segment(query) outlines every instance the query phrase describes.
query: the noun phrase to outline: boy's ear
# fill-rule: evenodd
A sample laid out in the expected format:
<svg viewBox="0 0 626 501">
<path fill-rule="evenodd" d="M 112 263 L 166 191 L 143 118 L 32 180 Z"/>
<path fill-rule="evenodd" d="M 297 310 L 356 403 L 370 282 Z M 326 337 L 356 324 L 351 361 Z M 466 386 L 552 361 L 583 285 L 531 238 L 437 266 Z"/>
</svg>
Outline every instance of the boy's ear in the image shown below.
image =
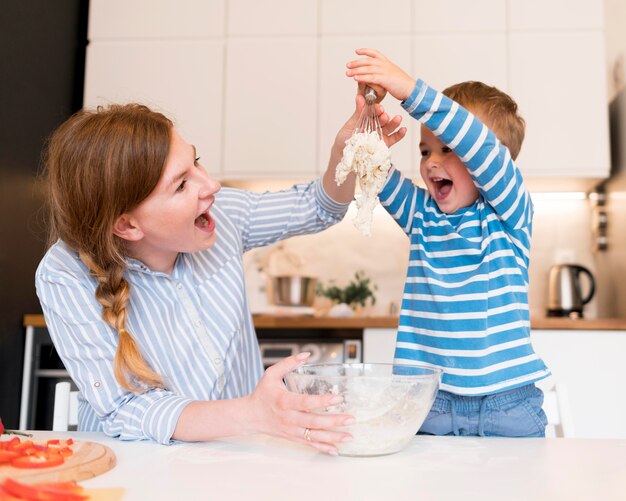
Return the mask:
<svg viewBox="0 0 626 501">
<path fill-rule="evenodd" d="M 123 214 L 118 217 L 113 226 L 113 233 L 117 236 L 125 240 L 132 241 L 139 241 L 143 236 L 143 232 L 135 223 L 134 219 L 128 214 Z"/>
</svg>

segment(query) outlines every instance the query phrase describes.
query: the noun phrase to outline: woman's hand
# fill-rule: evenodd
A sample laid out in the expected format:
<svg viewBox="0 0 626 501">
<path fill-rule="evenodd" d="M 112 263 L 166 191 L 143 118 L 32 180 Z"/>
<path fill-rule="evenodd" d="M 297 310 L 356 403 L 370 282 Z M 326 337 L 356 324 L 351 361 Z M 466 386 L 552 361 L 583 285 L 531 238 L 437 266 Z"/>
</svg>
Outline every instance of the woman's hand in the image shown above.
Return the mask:
<svg viewBox="0 0 626 501">
<path fill-rule="evenodd" d="M 289 392 L 283 382 L 283 378 L 287 373 L 305 363 L 309 356 L 308 352 L 287 358 L 268 368 L 253 393 L 249 396 L 250 416 L 254 426 L 258 432 L 280 437 L 311 446 L 323 452 L 337 456 L 337 450 L 334 444 L 352 439 L 348 433 L 329 430 L 329 429 L 354 424 L 354 418 L 346 414 L 316 414 L 315 410 L 329 407 L 342 403 L 342 397 L 330 394 L 324 395 L 306 395 Z"/>
<path fill-rule="evenodd" d="M 375 49 L 364 48 L 362 49 L 357 49 L 356 53 L 367 57 L 351 61 L 346 64 L 347 68 L 346 75 L 353 78 L 360 84 L 366 84 L 371 86 L 378 85 L 385 89 L 398 100 L 402 101 L 408 98 L 415 86 L 416 80 L 411 77 L 400 68 L 387 59 L 384 55 Z"/>
<path fill-rule="evenodd" d="M 405 136 L 407 131 L 406 127 L 400 127 L 402 120 L 401 116 L 397 115 L 392 118 L 385 111 L 382 105 L 376 103 L 375 110 L 383 132 L 383 138 L 388 147 L 393 146 Z M 333 149 L 338 149 L 340 154 L 338 161 L 341 157 L 345 143 L 352 135 L 356 128 L 359 119 L 365 105 L 365 99 L 360 92 L 356 97 L 356 104 L 354 113 L 337 133 Z"/>
</svg>

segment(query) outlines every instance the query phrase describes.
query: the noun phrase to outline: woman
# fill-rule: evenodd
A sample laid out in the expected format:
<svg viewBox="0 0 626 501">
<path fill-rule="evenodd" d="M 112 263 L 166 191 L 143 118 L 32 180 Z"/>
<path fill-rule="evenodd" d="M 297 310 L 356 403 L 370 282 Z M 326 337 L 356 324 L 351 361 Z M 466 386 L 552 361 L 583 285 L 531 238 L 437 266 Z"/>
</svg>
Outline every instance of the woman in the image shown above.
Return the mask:
<svg viewBox="0 0 626 501">
<path fill-rule="evenodd" d="M 319 231 L 341 220 L 354 193 L 354 178 L 337 187 L 333 176 L 345 142 L 352 132 L 365 100 L 357 95 L 357 110 L 336 136 L 327 170 L 321 179 L 280 192 L 259 194 L 220 187 L 201 166 L 194 147 L 183 140 L 166 117 L 138 104 L 118 105 L 77 113 L 58 128 L 49 141 L 45 174 L 49 199 L 51 245 L 36 273 L 37 291 L 53 341 L 65 365 L 80 390 L 79 430 L 98 431 L 127 440 L 151 439 L 168 445 L 172 440 L 201 441 L 235 435 L 264 433 L 308 444 L 330 454 L 336 454 L 335 443 L 350 438 L 348 434 L 328 430 L 352 422 L 349 415 L 318 415 L 309 411 L 337 404 L 340 397 L 298 395 L 287 391 L 282 381 L 284 374 L 307 361 L 308 353 L 290 357 L 263 372 L 258 346 L 244 290 L 242 255 L 244 251 L 295 235 Z M 378 106 L 378 112 L 389 146 L 404 137 L 406 129 L 398 129 L 400 117 L 391 118 Z"/>
</svg>

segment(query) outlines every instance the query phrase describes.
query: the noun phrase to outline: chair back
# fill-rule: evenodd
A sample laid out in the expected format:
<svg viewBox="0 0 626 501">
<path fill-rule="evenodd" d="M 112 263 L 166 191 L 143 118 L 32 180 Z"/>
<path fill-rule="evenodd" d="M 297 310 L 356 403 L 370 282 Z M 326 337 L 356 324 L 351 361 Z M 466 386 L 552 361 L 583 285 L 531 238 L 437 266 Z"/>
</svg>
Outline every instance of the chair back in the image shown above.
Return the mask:
<svg viewBox="0 0 626 501">
<path fill-rule="evenodd" d="M 55 392 L 52 431 L 68 431 L 70 426 L 76 426 L 78 423 L 78 391 L 71 391 L 71 382 L 60 382 L 55 385 Z"/>
</svg>

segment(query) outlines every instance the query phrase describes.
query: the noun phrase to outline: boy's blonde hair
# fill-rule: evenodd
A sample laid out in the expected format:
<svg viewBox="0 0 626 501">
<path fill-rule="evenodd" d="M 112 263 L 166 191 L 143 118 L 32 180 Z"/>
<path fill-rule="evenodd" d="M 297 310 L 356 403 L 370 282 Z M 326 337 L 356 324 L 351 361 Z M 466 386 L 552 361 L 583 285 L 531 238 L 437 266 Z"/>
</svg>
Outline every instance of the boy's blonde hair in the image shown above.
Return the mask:
<svg viewBox="0 0 626 501">
<path fill-rule="evenodd" d="M 466 81 L 451 86 L 444 90 L 443 93 L 473 113 L 491 129 L 502 143 L 509 149 L 512 159 L 516 159 L 520 151 L 525 132 L 525 121 L 518 113 L 518 107 L 516 103 L 510 96 L 496 88 L 477 81 Z"/>
</svg>

